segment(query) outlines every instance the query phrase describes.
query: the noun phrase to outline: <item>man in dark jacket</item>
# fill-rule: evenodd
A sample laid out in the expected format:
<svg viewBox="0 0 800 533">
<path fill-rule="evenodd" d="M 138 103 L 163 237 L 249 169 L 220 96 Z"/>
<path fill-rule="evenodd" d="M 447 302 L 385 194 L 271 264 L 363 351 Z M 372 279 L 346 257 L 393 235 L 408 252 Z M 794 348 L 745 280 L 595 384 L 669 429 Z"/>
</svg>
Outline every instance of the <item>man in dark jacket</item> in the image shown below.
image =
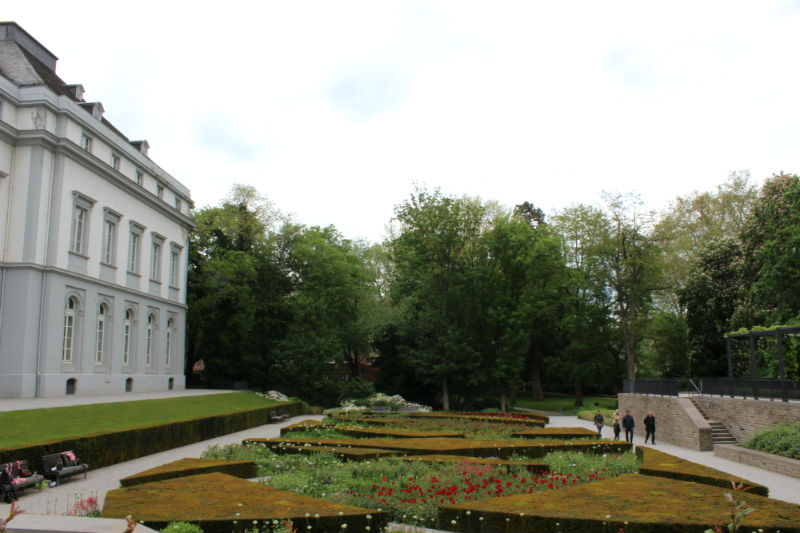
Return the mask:
<svg viewBox="0 0 800 533">
<path fill-rule="evenodd" d="M 655 419 L 654 415 L 651 411 L 646 418 L 645 416 L 644 422 L 646 433 L 645 443 L 647 443 L 649 438 L 651 439 L 653 445 L 655 445 Z"/>
<path fill-rule="evenodd" d="M 597 413 L 594 418 L 594 423 L 597 428 L 598 432 L 598 438 L 602 438 L 602 429 L 604 425 L 604 417 L 601 412 L 602 411 L 598 410 Z"/>
<path fill-rule="evenodd" d="M 630 415 L 630 410 L 626 410 L 626 414 L 622 420 L 622 425 L 625 431 L 625 437 L 627 442 L 633 442 L 633 435 L 635 423 L 633 418 L 631 414 Z"/>
</svg>

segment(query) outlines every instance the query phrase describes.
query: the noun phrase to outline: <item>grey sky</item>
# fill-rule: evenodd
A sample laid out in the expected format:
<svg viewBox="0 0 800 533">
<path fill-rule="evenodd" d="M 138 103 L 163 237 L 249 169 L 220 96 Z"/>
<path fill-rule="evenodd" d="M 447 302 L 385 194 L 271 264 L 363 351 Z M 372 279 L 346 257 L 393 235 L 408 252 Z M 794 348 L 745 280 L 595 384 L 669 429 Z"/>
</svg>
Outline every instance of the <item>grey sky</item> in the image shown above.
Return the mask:
<svg viewBox="0 0 800 533">
<path fill-rule="evenodd" d="M 549 212 L 576 202 L 598 203 L 602 190 L 639 191 L 647 205 L 658 210 L 676 196 L 713 188 L 735 170 L 749 169 L 757 182 L 777 171 L 800 172 L 800 107 L 797 102 L 800 5 L 797 1 L 725 2 L 420 2 L 241 2 L 152 2 L 120 3 L 86 0 L 78 6 L 58 1 L 16 2 L 4 7 L 4 18 L 16 21 L 60 58 L 58 72 L 67 83 L 84 83 L 87 99 L 103 101 L 107 118 L 131 138 L 148 138 L 153 159 L 189 187 L 198 206 L 215 205 L 236 181 L 254 185 L 298 221 L 310 225 L 335 224 L 347 237 L 380 240 L 395 205 L 409 196 L 415 181 L 454 194 L 476 195 L 511 206 L 527 200 Z"/>
</svg>

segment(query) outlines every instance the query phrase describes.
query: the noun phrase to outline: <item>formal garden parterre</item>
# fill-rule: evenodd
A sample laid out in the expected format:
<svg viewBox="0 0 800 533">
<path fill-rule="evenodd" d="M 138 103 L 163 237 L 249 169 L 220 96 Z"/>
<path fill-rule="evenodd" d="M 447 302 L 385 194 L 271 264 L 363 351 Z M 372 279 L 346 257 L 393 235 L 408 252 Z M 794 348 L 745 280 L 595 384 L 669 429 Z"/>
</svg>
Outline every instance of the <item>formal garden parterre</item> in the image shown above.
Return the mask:
<svg viewBox="0 0 800 533">
<path fill-rule="evenodd" d="M 109 516 L 132 513 L 153 525 L 182 520 L 199 524 L 206 531 L 284 531 L 287 526 L 298 531 L 377 531 L 389 521 L 455 531 L 698 531 L 726 521 L 725 492 L 730 492 L 730 475 L 646 447 L 633 455 L 630 444 L 605 440 L 568 428 L 516 429 L 521 435 L 489 440 L 474 436 L 503 430 L 475 427 L 475 416 L 417 416 L 381 414 L 377 417 L 330 417 L 322 423 L 299 424 L 276 439 L 247 439 L 244 444 L 206 450 L 205 457 L 232 461 L 248 461 L 257 466 L 257 475 L 250 482 L 222 474 L 191 475 L 138 485 L 112 496 L 102 514 Z M 800 506 L 765 498 L 766 488 L 737 478 L 749 488 L 742 498 L 755 510 L 744 519 L 744 526 L 767 531 L 800 531 Z M 404 436 L 399 430 L 421 431 L 414 421 L 422 419 L 448 422 L 437 429 L 464 433 L 461 437 Z M 213 492 L 220 505 L 211 507 L 198 504 L 206 490 Z M 150 505 L 160 498 L 180 503 L 167 510 Z M 358 428 L 363 437 L 346 436 L 345 428 Z M 477 420 L 481 424 L 498 426 L 495 420 Z M 200 466 L 187 463 L 186 468 L 194 474 Z"/>
</svg>

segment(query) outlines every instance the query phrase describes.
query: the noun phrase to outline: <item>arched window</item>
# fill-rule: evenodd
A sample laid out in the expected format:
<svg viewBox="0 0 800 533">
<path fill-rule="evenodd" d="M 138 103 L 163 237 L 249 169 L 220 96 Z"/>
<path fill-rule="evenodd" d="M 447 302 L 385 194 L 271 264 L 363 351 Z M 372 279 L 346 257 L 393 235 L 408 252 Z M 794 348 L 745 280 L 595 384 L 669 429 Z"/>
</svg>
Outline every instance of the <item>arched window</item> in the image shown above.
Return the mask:
<svg viewBox="0 0 800 533">
<path fill-rule="evenodd" d="M 130 361 L 133 320 L 133 313 L 131 309 L 126 310 L 123 328 L 123 346 L 122 361 L 123 365 L 128 365 Z"/>
<path fill-rule="evenodd" d="M 173 348 L 172 346 L 174 337 L 173 332 L 174 325 L 174 321 L 171 317 L 167 322 L 166 337 L 166 347 L 165 366 L 169 367 L 170 365 Z"/>
<path fill-rule="evenodd" d="M 68 298 L 65 310 L 64 326 L 62 348 L 62 361 L 67 362 L 72 362 L 73 358 L 74 338 L 76 322 L 76 316 L 78 305 L 76 299 L 73 297 Z"/>
<path fill-rule="evenodd" d="M 107 313 L 105 304 L 100 304 L 98 308 L 96 331 L 95 356 L 95 363 L 100 364 L 104 361 L 105 338 L 106 321 Z"/>
<path fill-rule="evenodd" d="M 146 335 L 145 356 L 146 364 L 148 367 L 152 365 L 152 354 L 154 338 L 154 317 L 152 314 L 147 317 Z"/>
</svg>

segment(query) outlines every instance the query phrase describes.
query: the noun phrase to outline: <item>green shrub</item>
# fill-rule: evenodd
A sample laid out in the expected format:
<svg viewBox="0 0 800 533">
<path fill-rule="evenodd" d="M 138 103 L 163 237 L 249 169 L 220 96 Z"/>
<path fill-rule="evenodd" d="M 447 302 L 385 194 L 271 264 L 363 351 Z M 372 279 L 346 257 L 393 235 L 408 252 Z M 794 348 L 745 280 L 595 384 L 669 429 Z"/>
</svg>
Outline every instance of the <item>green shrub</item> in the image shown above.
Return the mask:
<svg viewBox="0 0 800 533">
<path fill-rule="evenodd" d="M 569 451 L 565 452 L 552 452 L 543 458 L 543 462 L 547 463 L 552 471 L 562 474 L 569 474 L 585 476 L 593 474 L 605 477 L 613 477 L 630 473 L 636 473 L 640 467 L 636 455 L 630 452 L 619 454 L 606 454 L 602 455 L 590 454 Z"/>
<path fill-rule="evenodd" d="M 754 437 L 742 445 L 746 448 L 800 460 L 800 422 L 790 425 L 779 424 L 776 426 L 759 431 Z"/>
<path fill-rule="evenodd" d="M 202 528 L 199 526 L 191 523 L 185 522 L 170 522 L 165 528 L 161 529 L 161 533 L 204 533 Z"/>
<path fill-rule="evenodd" d="M 337 402 L 340 403 L 347 400 L 357 400 L 370 397 L 375 394 L 375 388 L 373 383 L 365 380 L 364 378 L 359 376 L 346 382 L 342 388 Z"/>
</svg>

